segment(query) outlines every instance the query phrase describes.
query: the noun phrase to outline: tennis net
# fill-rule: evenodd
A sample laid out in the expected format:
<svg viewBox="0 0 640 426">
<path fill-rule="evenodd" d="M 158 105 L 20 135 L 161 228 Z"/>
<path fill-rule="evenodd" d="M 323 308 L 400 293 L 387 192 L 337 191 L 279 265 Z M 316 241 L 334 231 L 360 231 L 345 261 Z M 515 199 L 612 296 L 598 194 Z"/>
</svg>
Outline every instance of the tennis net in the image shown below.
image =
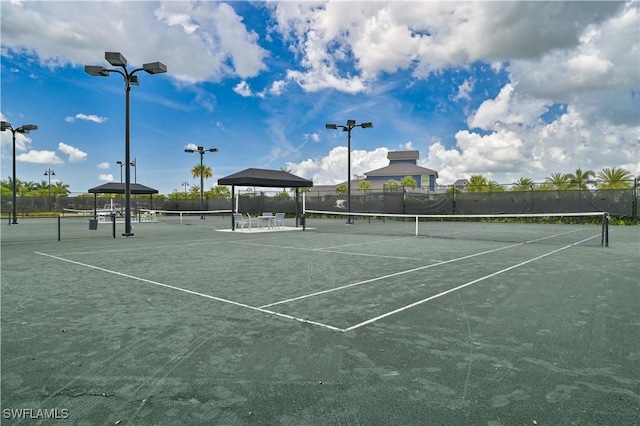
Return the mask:
<svg viewBox="0 0 640 426">
<path fill-rule="evenodd" d="M 230 226 L 231 210 L 190 211 L 164 210 L 147 210 L 145 209 L 140 211 L 140 222 L 155 222 L 171 224 L 198 224 L 218 226 Z"/>
<path fill-rule="evenodd" d="M 361 234 L 397 236 L 412 236 L 451 239 L 518 243 L 571 244 L 608 246 L 609 240 L 608 214 L 600 212 L 543 214 L 475 215 L 420 215 L 336 212 L 332 211 L 305 210 L 305 227 L 308 231 L 347 234 Z"/>
</svg>

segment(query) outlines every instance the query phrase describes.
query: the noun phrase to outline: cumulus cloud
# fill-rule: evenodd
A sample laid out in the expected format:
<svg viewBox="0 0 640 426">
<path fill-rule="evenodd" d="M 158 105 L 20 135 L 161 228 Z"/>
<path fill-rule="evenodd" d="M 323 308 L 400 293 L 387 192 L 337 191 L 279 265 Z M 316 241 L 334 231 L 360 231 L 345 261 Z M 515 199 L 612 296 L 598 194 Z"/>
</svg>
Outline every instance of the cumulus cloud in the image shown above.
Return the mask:
<svg viewBox="0 0 640 426">
<path fill-rule="evenodd" d="M 86 160 L 87 154 L 81 150 L 75 147 L 66 144 L 60 141 L 57 148 L 64 154 L 68 155 L 68 162 L 73 163 L 80 162 Z"/>
<path fill-rule="evenodd" d="M 72 122 L 77 119 L 80 120 L 95 122 L 96 123 L 101 124 L 107 121 L 109 119 L 108 118 L 95 115 L 88 115 L 81 113 L 79 113 L 74 116 L 67 116 L 64 121 L 71 122 Z"/>
<path fill-rule="evenodd" d="M 100 169 L 109 169 L 110 167 L 110 163 L 108 162 L 103 162 L 101 163 L 100 163 L 96 166 Z"/>
<path fill-rule="evenodd" d="M 111 174 L 100 174 L 97 178 L 101 181 L 109 182 L 113 182 L 115 180 L 113 175 Z"/>
<path fill-rule="evenodd" d="M 38 150 L 30 150 L 30 151 L 16 155 L 16 161 L 28 163 L 45 164 L 62 164 L 63 162 L 56 154 L 54 151 Z"/>
</svg>

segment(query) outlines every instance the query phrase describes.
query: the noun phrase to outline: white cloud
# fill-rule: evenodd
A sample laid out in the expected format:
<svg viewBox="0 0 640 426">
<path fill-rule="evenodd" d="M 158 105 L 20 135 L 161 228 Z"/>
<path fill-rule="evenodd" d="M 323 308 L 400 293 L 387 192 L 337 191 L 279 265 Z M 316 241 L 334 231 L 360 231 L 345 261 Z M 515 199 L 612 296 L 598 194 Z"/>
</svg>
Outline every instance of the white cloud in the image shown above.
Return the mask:
<svg viewBox="0 0 640 426">
<path fill-rule="evenodd" d="M 135 65 L 159 60 L 166 64 L 170 72 L 167 77 L 190 83 L 219 80 L 227 76 L 246 78 L 255 76 L 265 68 L 266 50 L 259 46 L 257 34 L 249 30 L 229 4 L 218 2 L 151 2 L 86 2 L 63 3 L 49 2 L 13 2 L 2 6 L 2 48 L 19 52 L 37 54 L 37 58 L 46 66 L 56 67 L 71 64 L 79 65 L 104 62 L 105 40 L 125 53 L 130 64 Z"/>
<path fill-rule="evenodd" d="M 72 163 L 80 162 L 86 160 L 87 155 L 88 154 L 75 147 L 66 144 L 62 142 L 59 142 L 58 149 L 69 157 L 68 160 Z"/>
<path fill-rule="evenodd" d="M 75 119 L 94 122 L 100 124 L 104 123 L 109 119 L 105 117 L 100 117 L 96 115 L 88 115 L 81 113 L 79 113 L 74 116 L 67 116 L 64 120 L 68 122 L 73 122 Z"/>
<path fill-rule="evenodd" d="M 103 162 L 101 163 L 100 163 L 96 166 L 100 169 L 109 169 L 110 167 L 110 163 L 108 162 Z"/>
<path fill-rule="evenodd" d="M 112 182 L 115 180 L 113 175 L 111 174 L 100 174 L 98 178 L 101 181 Z"/>
<path fill-rule="evenodd" d="M 315 185 L 327 185 L 336 184 L 347 181 L 347 148 L 343 146 L 333 148 L 326 156 L 318 158 L 308 159 L 298 163 L 286 163 L 292 174 L 311 179 Z M 351 154 L 351 159 L 352 163 L 351 170 L 352 175 L 361 175 L 366 172 L 387 166 L 388 162 L 387 156 L 388 148 L 378 148 L 372 151 L 360 150 L 353 150 Z"/>
<path fill-rule="evenodd" d="M 56 154 L 54 151 L 46 151 L 30 150 L 28 152 L 16 155 L 16 161 L 28 163 L 45 164 L 62 164 L 63 162 Z"/>
<path fill-rule="evenodd" d="M 245 97 L 249 97 L 253 94 L 247 82 L 243 80 L 239 83 L 233 88 L 233 91 L 241 96 Z"/>
</svg>

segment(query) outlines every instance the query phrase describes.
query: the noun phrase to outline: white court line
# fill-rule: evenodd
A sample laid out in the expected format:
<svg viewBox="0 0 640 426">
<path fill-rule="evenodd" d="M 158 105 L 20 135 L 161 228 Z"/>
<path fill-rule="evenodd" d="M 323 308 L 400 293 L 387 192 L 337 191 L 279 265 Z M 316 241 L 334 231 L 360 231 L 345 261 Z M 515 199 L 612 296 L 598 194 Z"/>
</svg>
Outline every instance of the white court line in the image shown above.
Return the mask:
<svg viewBox="0 0 640 426">
<path fill-rule="evenodd" d="M 76 261 L 71 260 L 48 254 L 39 252 L 35 252 L 36 254 L 52 258 L 58 260 L 101 271 L 107 273 L 167 288 L 202 297 L 237 306 L 264 313 L 273 315 L 303 323 L 310 324 L 336 331 L 344 331 L 344 330 L 333 326 L 288 315 L 249 305 L 210 295 L 158 282 L 103 268 Z"/>
<path fill-rule="evenodd" d="M 575 243 L 573 243 L 563 247 L 511 266 L 477 279 L 429 297 L 397 309 L 386 313 L 349 327 L 343 330 L 346 332 L 359 328 L 395 314 L 399 313 L 429 301 L 443 296 L 471 285 L 501 274 L 527 264 L 564 250 L 571 247 L 595 238 L 600 237 L 600 235 L 596 235 Z"/>
<path fill-rule="evenodd" d="M 312 293 L 264 305 L 259 308 L 264 308 L 299 300 L 349 288 L 373 282 L 414 272 L 435 267 L 438 266 L 487 254 L 506 249 L 512 248 L 523 244 L 525 243 L 520 243 L 472 254 L 436 263 L 410 269 L 366 280 Z"/>
</svg>

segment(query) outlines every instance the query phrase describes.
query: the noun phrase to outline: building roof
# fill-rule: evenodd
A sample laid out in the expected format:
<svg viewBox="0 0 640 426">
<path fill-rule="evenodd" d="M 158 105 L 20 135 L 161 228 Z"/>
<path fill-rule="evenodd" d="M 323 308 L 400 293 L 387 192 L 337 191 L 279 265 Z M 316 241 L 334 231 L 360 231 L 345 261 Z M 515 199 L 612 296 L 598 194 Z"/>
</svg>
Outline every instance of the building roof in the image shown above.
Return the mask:
<svg viewBox="0 0 640 426">
<path fill-rule="evenodd" d="M 87 192 L 97 194 L 103 193 L 118 194 L 125 194 L 125 183 L 114 182 L 110 182 L 90 189 Z M 160 191 L 140 184 L 134 183 L 130 183 L 130 194 L 156 194 Z"/>
<path fill-rule="evenodd" d="M 419 157 L 419 151 L 417 150 L 412 150 L 408 151 L 389 151 L 387 157 L 390 160 L 417 160 Z"/>
<path fill-rule="evenodd" d="M 274 170 L 249 168 L 228 176 L 218 179 L 218 185 L 271 187 L 282 188 L 305 187 L 312 187 L 314 182 L 281 170 Z"/>
<path fill-rule="evenodd" d="M 407 176 L 418 175 L 422 176 L 427 175 L 434 175 L 438 177 L 437 171 L 436 171 L 419 166 L 409 163 L 392 163 L 385 167 L 364 173 L 368 178 L 370 177 L 403 176 L 401 177 Z"/>
</svg>

